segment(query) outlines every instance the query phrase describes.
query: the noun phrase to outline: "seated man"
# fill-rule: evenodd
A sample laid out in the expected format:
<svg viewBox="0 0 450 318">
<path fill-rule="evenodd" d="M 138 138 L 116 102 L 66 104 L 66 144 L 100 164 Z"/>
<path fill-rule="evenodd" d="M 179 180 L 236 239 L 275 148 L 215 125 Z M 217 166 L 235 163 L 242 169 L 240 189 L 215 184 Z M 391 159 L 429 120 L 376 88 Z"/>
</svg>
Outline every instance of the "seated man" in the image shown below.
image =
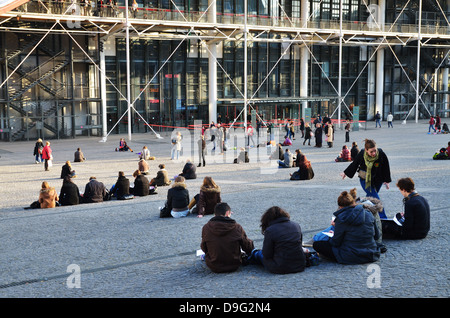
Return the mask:
<svg viewBox="0 0 450 318">
<path fill-rule="evenodd" d="M 217 273 L 222 272 L 231 272 L 237 270 L 242 263 L 241 254 L 241 248 L 245 253 L 250 254 L 254 247 L 253 241 L 247 238 L 247 236 L 241 225 L 234 220 L 230 218 L 232 211 L 227 203 L 222 202 L 215 205 L 215 216 L 208 221 L 202 228 L 202 235 L 201 248 L 205 254 L 205 260 L 206 264 L 212 271 Z"/>
<path fill-rule="evenodd" d="M 77 150 L 74 154 L 74 162 L 83 162 L 87 159 L 84 156 L 84 155 L 80 148 L 77 148 Z"/>
<path fill-rule="evenodd" d="M 384 238 L 409 239 L 421 239 L 426 237 L 430 228 L 430 209 L 427 200 L 415 191 L 415 184 L 411 178 L 403 178 L 398 180 L 397 186 L 404 197 L 404 212 L 396 215 L 396 223 L 392 220 L 381 220 L 382 224 L 382 232 Z"/>
<path fill-rule="evenodd" d="M 103 183 L 100 182 L 96 180 L 96 177 L 91 176 L 88 183 L 86 184 L 84 193 L 82 199 L 82 203 L 92 203 L 103 202 L 103 199 L 106 195 L 106 189 Z"/>
<path fill-rule="evenodd" d="M 288 150 L 290 149 L 286 149 L 284 155 L 283 161 L 279 160 L 278 162 L 279 166 L 279 168 L 289 168 L 293 166 L 293 163 L 294 159 L 293 154 Z"/>
</svg>

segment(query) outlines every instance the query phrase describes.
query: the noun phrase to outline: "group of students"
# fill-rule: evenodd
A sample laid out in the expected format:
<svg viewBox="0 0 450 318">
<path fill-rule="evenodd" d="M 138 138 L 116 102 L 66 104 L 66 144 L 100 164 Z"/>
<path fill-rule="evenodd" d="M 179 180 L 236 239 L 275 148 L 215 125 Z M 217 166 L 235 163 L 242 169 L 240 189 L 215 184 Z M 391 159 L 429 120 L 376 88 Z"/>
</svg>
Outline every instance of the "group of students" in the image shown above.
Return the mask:
<svg viewBox="0 0 450 318">
<path fill-rule="evenodd" d="M 442 126 L 442 129 L 441 126 L 441 119 L 439 115 L 435 115 L 437 116 L 430 116 L 429 125 L 429 129 L 428 134 L 431 134 L 431 130 L 435 131 L 434 132 L 433 134 L 442 133 L 446 134 L 450 132 L 447 124 L 445 122 Z"/>
<path fill-rule="evenodd" d="M 300 225 L 291 220 L 288 212 L 277 206 L 270 207 L 261 217 L 261 228 L 264 239 L 262 249 L 256 249 L 252 240 L 248 238 L 243 228 L 235 220 L 231 219 L 231 208 L 227 203 L 221 202 L 214 207 L 214 215 L 202 229 L 201 250 L 205 253 L 202 257 L 211 270 L 218 273 L 236 271 L 241 265 L 260 264 L 270 272 L 283 274 L 301 272 L 313 263 L 313 259 L 319 257 L 343 264 L 363 264 L 377 261 L 387 249 L 381 238 L 400 239 L 424 239 L 430 230 L 430 209 L 427 200 L 416 192 L 414 181 L 410 178 L 400 178 L 396 184 L 403 197 L 403 212 L 397 213 L 393 219 L 387 219 L 381 200 L 378 195 L 381 185 L 391 182 L 388 158 L 381 148 L 377 148 L 374 140 L 366 140 L 364 149 L 360 151 L 354 160 L 341 175 L 352 178 L 357 172 L 363 189 L 368 197 L 357 198 L 355 189 L 341 192 L 337 200 L 338 209 L 333 214 L 331 226 L 313 237 L 312 242 L 304 242 Z M 306 246 L 312 246 L 315 251 L 309 251 Z"/>
</svg>

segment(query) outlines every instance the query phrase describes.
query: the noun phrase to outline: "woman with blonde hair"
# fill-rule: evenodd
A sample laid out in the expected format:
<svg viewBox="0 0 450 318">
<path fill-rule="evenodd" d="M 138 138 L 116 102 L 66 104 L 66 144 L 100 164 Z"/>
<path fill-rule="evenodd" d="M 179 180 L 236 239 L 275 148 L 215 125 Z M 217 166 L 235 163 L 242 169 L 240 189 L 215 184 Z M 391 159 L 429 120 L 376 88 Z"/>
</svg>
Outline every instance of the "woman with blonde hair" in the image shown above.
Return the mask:
<svg viewBox="0 0 450 318">
<path fill-rule="evenodd" d="M 381 254 L 376 242 L 380 234 L 373 214 L 360 204 L 356 204 L 354 196 L 347 191 L 343 191 L 337 199 L 339 209 L 333 213 L 335 218 L 332 224 L 334 226 L 333 237 L 328 241 L 314 241 L 313 246 L 314 250 L 322 257 L 335 261 L 342 264 L 360 264 L 378 261 Z"/>
<path fill-rule="evenodd" d="M 42 182 L 39 198 L 40 208 L 52 208 L 56 207 L 56 203 L 59 199 L 57 194 L 54 188 L 49 185 L 47 181 Z"/>
<path fill-rule="evenodd" d="M 206 176 L 200 189 L 200 193 L 195 196 L 193 200 L 189 204 L 189 209 L 193 208 L 192 213 L 197 213 L 199 218 L 203 217 L 204 215 L 213 214 L 216 204 L 221 202 L 221 188 L 215 182 L 212 177 Z M 194 209 L 195 204 L 196 206 Z"/>
</svg>

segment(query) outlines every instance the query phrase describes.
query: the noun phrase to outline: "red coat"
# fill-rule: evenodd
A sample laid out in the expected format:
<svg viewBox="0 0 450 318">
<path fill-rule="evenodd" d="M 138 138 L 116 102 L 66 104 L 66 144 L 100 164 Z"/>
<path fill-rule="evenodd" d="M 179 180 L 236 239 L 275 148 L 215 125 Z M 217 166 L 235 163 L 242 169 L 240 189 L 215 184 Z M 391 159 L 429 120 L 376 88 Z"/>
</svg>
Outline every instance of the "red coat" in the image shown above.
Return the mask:
<svg viewBox="0 0 450 318">
<path fill-rule="evenodd" d="M 44 146 L 42 153 L 42 157 L 43 159 L 47 159 L 47 160 L 51 159 L 52 155 L 52 150 L 49 145 L 45 145 L 47 146 Z"/>
</svg>

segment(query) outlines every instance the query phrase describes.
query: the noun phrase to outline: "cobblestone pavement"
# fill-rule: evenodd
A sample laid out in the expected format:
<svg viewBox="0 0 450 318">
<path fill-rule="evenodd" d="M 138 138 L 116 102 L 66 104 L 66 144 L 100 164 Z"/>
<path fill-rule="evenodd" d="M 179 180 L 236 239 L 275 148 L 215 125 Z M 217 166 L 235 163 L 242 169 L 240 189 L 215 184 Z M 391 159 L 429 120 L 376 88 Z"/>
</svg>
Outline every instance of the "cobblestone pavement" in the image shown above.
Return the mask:
<svg viewBox="0 0 450 318">
<path fill-rule="evenodd" d="M 418 192 L 428 199 L 431 207 L 431 229 L 426 239 L 411 241 L 384 240 L 388 249 L 375 264 L 342 265 L 323 260 L 318 265 L 296 274 L 276 275 L 256 266 L 246 266 L 233 273 L 213 274 L 196 255 L 201 239 L 201 228 L 210 219 L 191 216 L 181 219 L 160 219 L 158 207 L 164 204 L 168 187 L 159 187 L 158 194 L 126 201 L 115 201 L 42 210 L 23 210 L 38 197 L 41 181 L 47 181 L 59 191 L 62 181 L 59 177 L 62 166 L 66 160 L 73 160 L 73 152 L 80 146 L 88 160 L 83 163 L 71 163 L 78 174 L 74 180 L 82 193 L 90 176 L 94 175 L 109 188 L 115 183 L 118 171 L 123 170 L 132 183 L 132 172 L 137 169 L 138 153 L 145 144 L 158 160 L 150 161 L 150 177 L 156 174 L 158 164 L 165 163 L 170 175 L 179 174 L 188 155 L 198 162 L 197 153 L 188 149 L 189 137 L 185 134 L 183 154 L 180 160 L 170 161 L 170 135 L 162 133 L 163 139 L 156 139 L 153 133 L 135 134 L 129 142 L 135 153 L 114 152 L 120 137 L 129 138 L 125 135 L 110 135 L 105 143 L 98 137 L 83 137 L 71 140 L 51 140 L 55 161 L 51 171 L 45 172 L 42 164 L 35 164 L 32 156 L 34 141 L 0 144 L 0 191 L 2 199 L 0 214 L 0 298 L 109 298 L 113 297 L 156 298 L 321 298 L 386 298 L 449 297 L 449 246 L 448 231 L 450 161 L 432 161 L 432 154 L 450 141 L 450 135 L 429 135 L 426 121 L 402 123 L 394 121 L 394 128 L 374 129 L 374 123 L 368 123 L 367 128 L 351 132 L 350 139 L 363 147 L 363 138 L 373 138 L 389 157 L 393 181 L 389 190 L 384 188 L 379 192 L 389 217 L 402 210 L 402 197 L 395 185 L 397 179 L 408 176 L 413 178 Z M 212 153 L 210 143 L 206 167 L 197 168 L 198 179 L 186 181 L 192 197 L 198 192 L 204 176 L 212 176 L 221 187 L 223 201 L 228 202 L 234 213 L 232 217 L 240 223 L 258 248 L 262 247 L 263 238 L 259 225 L 261 214 L 270 206 L 279 205 L 290 213 L 292 219 L 301 225 L 305 241 L 329 225 L 332 213 L 337 209 L 336 199 L 341 191 L 356 187 L 359 195 L 364 195 L 357 178 L 342 180 L 339 174 L 348 164 L 333 162 L 345 141 L 344 131 L 337 129 L 333 148 L 304 146 L 298 132 L 291 151 L 300 148 L 312 163 L 316 178 L 309 181 L 289 181 L 289 176 L 296 168 L 284 169 L 273 168 L 267 158 L 272 149 L 263 147 L 250 149 L 251 163 L 237 165 L 230 162 L 238 150 L 228 149 L 225 161 L 222 155 Z M 242 131 L 236 130 L 237 138 L 243 140 Z"/>
</svg>

